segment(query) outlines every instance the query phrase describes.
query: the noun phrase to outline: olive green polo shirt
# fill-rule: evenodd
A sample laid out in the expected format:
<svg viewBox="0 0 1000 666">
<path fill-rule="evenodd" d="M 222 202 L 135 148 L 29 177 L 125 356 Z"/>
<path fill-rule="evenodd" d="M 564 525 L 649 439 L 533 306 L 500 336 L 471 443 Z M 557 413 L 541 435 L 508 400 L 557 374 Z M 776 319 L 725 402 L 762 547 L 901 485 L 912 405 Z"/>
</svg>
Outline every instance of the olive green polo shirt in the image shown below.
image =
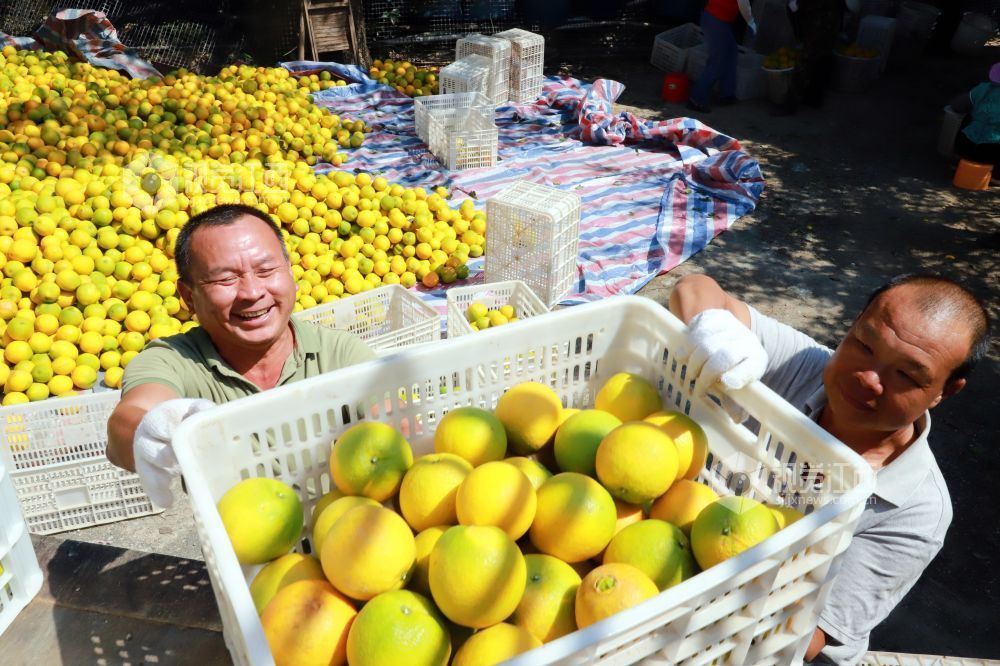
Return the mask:
<svg viewBox="0 0 1000 666">
<path fill-rule="evenodd" d="M 125 368 L 122 389 L 123 396 L 138 385 L 156 383 L 171 388 L 182 398 L 204 398 L 219 404 L 261 392 L 261 388 L 238 373 L 223 359 L 203 328 L 195 327 L 188 332 L 151 341 Z M 357 336 L 345 331 L 327 328 L 292 318 L 291 323 L 295 336 L 294 350 L 284 364 L 277 386 L 318 375 L 375 358 L 374 352 Z"/>
</svg>

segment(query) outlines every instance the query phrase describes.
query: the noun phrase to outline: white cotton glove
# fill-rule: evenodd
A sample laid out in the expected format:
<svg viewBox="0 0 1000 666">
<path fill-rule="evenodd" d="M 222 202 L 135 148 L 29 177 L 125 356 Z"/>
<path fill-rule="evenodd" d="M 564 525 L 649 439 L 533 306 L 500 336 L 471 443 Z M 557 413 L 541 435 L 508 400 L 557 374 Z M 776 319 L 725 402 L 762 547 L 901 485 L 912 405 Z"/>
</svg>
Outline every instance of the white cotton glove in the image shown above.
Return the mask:
<svg viewBox="0 0 1000 666">
<path fill-rule="evenodd" d="M 766 370 L 767 355 L 756 336 L 727 309 L 710 309 L 697 314 L 689 324 L 690 350 L 680 350 L 677 356 L 687 364 L 686 380 L 694 382 L 692 396 L 702 396 L 717 382 L 727 389 L 740 389 L 761 378 Z M 746 411 L 722 395 L 722 404 L 735 422 L 741 422 L 747 418 Z"/>
<path fill-rule="evenodd" d="M 173 478 L 180 475 L 180 468 L 172 447 L 173 435 L 182 421 L 193 414 L 215 406 L 214 402 L 203 399 L 183 399 L 168 400 L 157 405 L 146 413 L 136 430 L 133 443 L 133 449 L 136 473 L 139 475 L 142 487 L 154 504 L 164 508 L 170 508 L 174 501 L 170 485 Z"/>
<path fill-rule="evenodd" d="M 789 0 L 789 1 L 787 5 L 789 10 L 793 12 L 793 13 L 798 11 L 798 4 L 797 0 Z"/>
</svg>

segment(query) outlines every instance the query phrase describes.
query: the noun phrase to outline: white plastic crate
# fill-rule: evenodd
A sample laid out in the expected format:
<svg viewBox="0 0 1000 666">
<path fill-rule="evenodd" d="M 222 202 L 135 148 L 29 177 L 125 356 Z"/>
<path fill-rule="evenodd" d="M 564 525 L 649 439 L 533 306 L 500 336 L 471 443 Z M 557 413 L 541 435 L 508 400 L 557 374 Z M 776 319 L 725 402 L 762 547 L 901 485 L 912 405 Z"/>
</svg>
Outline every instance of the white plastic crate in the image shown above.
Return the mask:
<svg viewBox="0 0 1000 666">
<path fill-rule="evenodd" d="M 536 101 L 541 94 L 544 78 L 544 63 L 545 41 L 544 36 L 517 28 L 497 33 L 493 36 L 509 41 L 511 45 L 511 63 L 510 67 L 509 100 L 518 103 L 531 103 Z"/>
<path fill-rule="evenodd" d="M 449 109 L 431 110 L 428 115 L 428 137 L 427 142 L 429 149 L 447 169 L 453 171 L 473 168 L 495 166 L 497 159 L 499 133 L 494 121 L 494 113 L 492 108 L 488 111 L 470 108 L 465 110 Z"/>
<path fill-rule="evenodd" d="M 330 328 L 349 331 L 362 339 L 378 354 L 385 354 L 406 346 L 436 341 L 441 337 L 440 317 L 435 309 L 414 293 L 399 285 L 385 285 L 371 290 L 295 313 L 293 317 Z"/>
<path fill-rule="evenodd" d="M 688 54 L 690 49 L 704 43 L 704 37 L 701 29 L 696 23 L 688 23 L 657 34 L 655 38 L 650 61 L 653 66 L 665 72 L 684 72 L 686 67 Z"/>
<path fill-rule="evenodd" d="M 883 73 L 886 67 L 893 44 L 897 19 L 893 18 L 877 16 L 865 16 L 861 18 L 855 42 L 865 48 L 877 50 L 879 54 L 879 74 Z"/>
<path fill-rule="evenodd" d="M 495 107 L 490 99 L 483 92 L 467 92 L 461 93 L 441 94 L 414 98 L 414 109 L 416 135 L 426 143 L 428 142 L 428 116 L 431 111 L 453 109 L 460 110 L 475 108 L 492 117 L 495 113 Z"/>
<path fill-rule="evenodd" d="M 0 460 L 0 636 L 7 629 L 17 615 L 39 591 L 42 585 L 43 577 L 36 558 L 24 518 L 20 510 L 14 484 L 4 463 Z"/>
<path fill-rule="evenodd" d="M 488 94 L 488 90 L 490 75 L 490 59 L 483 56 L 474 55 L 468 56 L 441 68 L 438 75 L 440 94 L 475 92 Z"/>
<path fill-rule="evenodd" d="M 47 534 L 82 528 L 162 512 L 144 493 L 138 476 L 111 464 L 106 457 L 107 435 L 107 420 L 120 398 L 120 391 L 106 391 L 0 408 L 0 426 L 4 435 L 0 445 L 0 458 L 8 468 L 30 531 L 37 534 Z"/>
<path fill-rule="evenodd" d="M 1000 666 L 1000 660 L 933 655 L 881 652 L 868 652 L 861 659 L 860 666 Z"/>
<path fill-rule="evenodd" d="M 416 456 L 432 451 L 435 426 L 448 410 L 470 404 L 491 410 L 505 390 L 524 381 L 540 381 L 552 387 L 569 408 L 591 407 L 597 391 L 610 376 L 621 371 L 637 372 L 658 386 L 665 408 L 680 409 L 702 424 L 708 436 L 711 457 L 699 478 L 722 493 L 733 494 L 732 487 L 755 499 L 807 506 L 807 516 L 758 545 L 626 611 L 517 657 L 511 664 L 593 663 L 626 664 L 651 656 L 659 663 L 700 664 L 800 663 L 836 569 L 836 558 L 849 544 L 854 527 L 874 486 L 873 473 L 861 458 L 759 382 L 728 394 L 762 424 L 759 435 L 735 423 L 711 398 L 691 399 L 684 368 L 672 356 L 687 340 L 686 327 L 662 306 L 642 297 L 618 297 L 565 309 L 441 344 L 426 346 L 264 392 L 193 416 L 180 426 L 174 443 L 191 498 L 195 522 L 223 622 L 226 643 L 236 664 L 273 664 L 247 585 L 259 567 L 240 568 L 215 506 L 219 498 L 243 477 L 276 477 L 298 489 L 307 519 L 320 495 L 330 487 L 328 457 L 332 440 L 360 420 L 377 420 L 398 428 L 409 440 Z"/>
<path fill-rule="evenodd" d="M 505 39 L 478 34 L 471 34 L 456 41 L 456 61 L 472 55 L 481 55 L 490 61 L 490 73 L 486 93 L 493 101 L 494 105 L 501 105 L 508 101 L 509 97 L 511 57 L 511 43 Z"/>
<path fill-rule="evenodd" d="M 466 317 L 466 311 L 473 302 L 480 302 L 489 309 L 495 309 L 508 304 L 513 306 L 518 319 L 522 320 L 548 312 L 548 308 L 526 284 L 518 279 L 504 282 L 494 282 L 451 288 L 447 290 L 447 331 L 449 339 L 476 332 L 471 326 Z"/>
<path fill-rule="evenodd" d="M 500 192 L 487 202 L 487 215 L 489 226 L 486 242 L 484 269 L 486 282 L 500 282 L 510 280 L 523 280 L 548 307 L 560 301 L 570 290 L 577 276 L 581 200 L 577 194 L 520 180 Z"/>
</svg>

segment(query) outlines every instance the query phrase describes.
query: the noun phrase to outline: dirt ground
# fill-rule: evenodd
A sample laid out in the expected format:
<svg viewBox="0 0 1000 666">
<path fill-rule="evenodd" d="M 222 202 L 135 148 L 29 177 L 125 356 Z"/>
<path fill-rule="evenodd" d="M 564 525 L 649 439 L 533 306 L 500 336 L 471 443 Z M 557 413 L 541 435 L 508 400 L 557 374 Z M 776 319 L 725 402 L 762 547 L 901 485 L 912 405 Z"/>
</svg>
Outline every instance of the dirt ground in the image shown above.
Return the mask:
<svg viewBox="0 0 1000 666">
<path fill-rule="evenodd" d="M 773 117 L 764 99 L 716 109 L 699 119 L 741 141 L 744 149 L 759 160 L 768 183 L 759 207 L 686 263 L 649 284 L 641 293 L 664 304 L 675 279 L 690 272 L 706 272 L 759 309 L 804 331 L 827 345 L 836 345 L 869 292 L 891 276 L 906 271 L 938 272 L 959 279 L 986 299 L 995 322 L 1000 318 L 1000 183 L 987 192 L 965 192 L 950 186 L 955 164 L 938 156 L 935 149 L 943 105 L 955 94 L 984 79 L 990 63 L 1000 60 L 1000 46 L 977 58 L 931 53 L 907 69 L 892 69 L 866 94 L 831 93 L 822 109 L 802 108 L 795 116 Z M 953 497 L 954 519 L 943 550 L 895 612 L 873 634 L 870 649 L 1000 659 L 1000 637 L 995 630 L 996 599 L 1000 594 L 1000 524 L 997 520 L 1000 416 L 996 396 L 1000 391 L 1000 347 L 994 343 L 987 360 L 973 373 L 966 391 L 934 410 L 932 445 Z M 627 85 L 619 103 L 642 118 L 661 119 L 689 114 L 683 106 L 660 102 L 661 73 L 648 64 L 648 51 L 600 58 L 583 44 L 566 44 L 564 59 L 554 58 L 551 46 L 547 63 L 562 62 L 561 71 L 583 79 L 614 78 Z M 202 558 L 187 505 L 183 502 L 161 515 L 65 534 L 70 538 L 198 559 Z"/>
</svg>

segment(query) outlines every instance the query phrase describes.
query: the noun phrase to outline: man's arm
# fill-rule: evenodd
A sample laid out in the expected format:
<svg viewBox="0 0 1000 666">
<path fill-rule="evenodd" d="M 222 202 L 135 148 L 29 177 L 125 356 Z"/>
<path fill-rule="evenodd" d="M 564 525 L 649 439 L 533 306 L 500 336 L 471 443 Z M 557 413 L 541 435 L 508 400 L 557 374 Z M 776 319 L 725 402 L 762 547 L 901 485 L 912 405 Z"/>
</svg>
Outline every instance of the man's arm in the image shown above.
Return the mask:
<svg viewBox="0 0 1000 666">
<path fill-rule="evenodd" d="M 108 443 L 106 454 L 110 462 L 117 466 L 135 472 L 135 464 L 133 450 L 133 443 L 135 432 L 140 422 L 149 410 L 158 404 L 179 397 L 173 389 L 158 383 L 146 383 L 133 388 L 124 396 L 112 413 L 108 421 Z"/>
<path fill-rule="evenodd" d="M 702 274 L 692 274 L 683 277 L 676 282 L 669 297 L 669 310 L 685 323 L 689 323 L 693 317 L 705 310 L 712 309 L 724 309 L 729 311 L 741 322 L 750 329 L 751 323 L 749 308 L 745 303 L 724 291 L 714 279 Z"/>
<path fill-rule="evenodd" d="M 804 656 L 804 662 L 811 662 L 816 658 L 826 645 L 827 637 L 824 631 L 817 627 L 814 632 Z"/>
</svg>

